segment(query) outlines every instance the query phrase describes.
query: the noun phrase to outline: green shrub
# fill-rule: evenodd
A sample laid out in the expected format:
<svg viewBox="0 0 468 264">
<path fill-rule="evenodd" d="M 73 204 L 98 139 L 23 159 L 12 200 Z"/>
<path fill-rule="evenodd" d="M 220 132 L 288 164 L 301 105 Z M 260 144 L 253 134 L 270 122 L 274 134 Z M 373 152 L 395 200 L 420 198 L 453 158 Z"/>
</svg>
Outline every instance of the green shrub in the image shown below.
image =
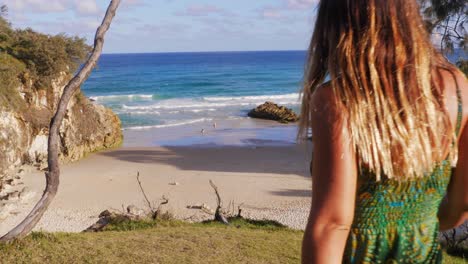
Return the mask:
<svg viewBox="0 0 468 264">
<path fill-rule="evenodd" d="M 70 37 L 64 34 L 59 34 L 54 36 L 36 32 L 31 29 L 13 29 L 11 25 L 4 18 L 0 17 L 0 106 L 14 105 L 14 108 L 21 104 L 18 92 L 13 91 L 22 83 L 30 85 L 28 81 L 31 81 L 32 87 L 27 88 L 44 89 L 48 89 L 51 85 L 51 81 L 56 78 L 62 73 L 70 74 L 75 72 L 88 55 L 91 49 L 86 43 L 84 38 L 74 37 Z"/>
<path fill-rule="evenodd" d="M 20 109 L 24 106 L 24 102 L 16 89 L 21 83 L 20 78 L 21 75 L 26 69 L 25 65 L 20 61 L 4 53 L 0 53 L 0 107 L 5 107 L 11 109 Z"/>
</svg>

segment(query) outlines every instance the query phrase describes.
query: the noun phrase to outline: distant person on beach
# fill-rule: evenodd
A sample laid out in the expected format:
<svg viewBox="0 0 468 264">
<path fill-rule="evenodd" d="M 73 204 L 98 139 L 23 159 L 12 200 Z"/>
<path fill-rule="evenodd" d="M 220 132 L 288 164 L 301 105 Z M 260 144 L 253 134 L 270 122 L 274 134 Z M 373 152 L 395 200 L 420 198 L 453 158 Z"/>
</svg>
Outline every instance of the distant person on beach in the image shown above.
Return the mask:
<svg viewBox="0 0 468 264">
<path fill-rule="evenodd" d="M 312 206 L 303 241 L 302 263 L 442 263 L 442 252 L 438 240 L 438 232 L 458 226 L 468 218 L 468 84 L 465 76 L 433 47 L 424 26 L 416 0 L 356 0 L 352 1 L 322 0 L 319 4 L 315 31 L 311 41 L 303 94 L 302 115 L 299 135 L 306 136 L 310 129 L 313 134 L 313 159 L 311 165 L 312 183 Z"/>
</svg>

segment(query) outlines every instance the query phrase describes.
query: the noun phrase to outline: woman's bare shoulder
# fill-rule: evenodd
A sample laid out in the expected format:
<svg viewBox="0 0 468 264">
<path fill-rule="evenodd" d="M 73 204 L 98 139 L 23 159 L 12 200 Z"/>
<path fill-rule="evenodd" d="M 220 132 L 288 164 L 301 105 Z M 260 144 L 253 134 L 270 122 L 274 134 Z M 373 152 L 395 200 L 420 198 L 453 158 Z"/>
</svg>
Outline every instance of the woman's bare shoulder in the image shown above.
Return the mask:
<svg viewBox="0 0 468 264">
<path fill-rule="evenodd" d="M 343 132 L 344 128 L 347 124 L 346 119 L 346 112 L 335 96 L 334 91 L 331 84 L 328 82 L 317 87 L 312 96 L 311 101 L 311 107 L 312 129 L 320 129 L 324 131 L 329 131 L 326 133 L 331 133 L 335 137 Z"/>
<path fill-rule="evenodd" d="M 441 75 L 444 89 L 444 93 L 447 98 L 451 98 L 455 101 L 457 97 L 457 89 L 459 89 L 461 93 L 463 114 L 463 119 L 462 126 L 463 128 L 468 121 L 468 82 L 465 74 L 458 70 L 451 71 L 444 69 L 440 69 L 439 71 Z M 450 104 L 452 102 L 446 102 Z M 458 104 L 453 104 L 456 105 Z"/>
<path fill-rule="evenodd" d="M 466 75 L 461 72 L 462 71 L 457 71 L 456 74 L 455 74 L 458 86 L 461 92 L 462 98 L 462 104 L 463 106 L 465 123 L 468 122 L 468 81 Z"/>
<path fill-rule="evenodd" d="M 330 82 L 325 82 L 316 88 L 312 96 L 311 100 L 312 112 L 320 112 L 334 110 L 330 108 L 335 108 L 336 106 L 334 91 L 333 92 L 332 86 Z"/>
</svg>

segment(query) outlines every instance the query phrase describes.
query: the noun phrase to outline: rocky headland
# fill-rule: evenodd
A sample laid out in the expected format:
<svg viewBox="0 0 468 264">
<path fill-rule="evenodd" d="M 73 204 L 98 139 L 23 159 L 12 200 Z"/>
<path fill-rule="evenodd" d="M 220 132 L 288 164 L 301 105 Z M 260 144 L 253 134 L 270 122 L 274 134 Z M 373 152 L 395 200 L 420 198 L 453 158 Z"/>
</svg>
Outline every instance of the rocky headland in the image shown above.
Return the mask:
<svg viewBox="0 0 468 264">
<path fill-rule="evenodd" d="M 0 17 L 0 176 L 0 206 L 5 205 L 5 201 L 11 200 L 22 195 L 19 178 L 24 171 L 23 167 L 36 168 L 42 170 L 47 167 L 47 147 L 49 123 L 56 110 L 60 98 L 64 88 L 76 70 L 86 57 L 90 49 L 83 39 L 62 35 L 52 36 L 39 33 L 29 30 L 14 30 L 9 23 Z M 92 102 L 79 91 L 73 97 L 68 106 L 66 115 L 60 130 L 60 145 L 61 151 L 60 158 L 63 163 L 79 160 L 89 153 L 120 145 L 122 141 L 121 121 L 111 110 Z"/>
<path fill-rule="evenodd" d="M 0 201 L 14 200 L 22 195 L 24 191 L 21 186 L 17 186 L 24 165 L 30 165 L 42 170 L 47 167 L 47 152 L 48 128 L 50 120 L 54 113 L 65 84 L 71 76 L 63 75 L 52 83 L 48 90 L 37 90 L 26 84 L 18 85 L 17 92 L 24 104 L 20 109 L 6 105 L 0 106 Z M 60 141 L 61 153 L 60 158 L 62 162 L 71 162 L 79 160 L 89 153 L 104 149 L 119 146 L 122 141 L 122 136 L 120 120 L 110 109 L 92 102 L 80 93 L 74 96 L 70 103 L 63 123 L 60 130 Z"/>
<path fill-rule="evenodd" d="M 37 166 L 42 169 L 46 166 L 47 154 L 48 127 L 64 87 L 69 79 L 68 75 L 63 75 L 52 83 L 48 90 L 37 90 L 26 84 L 20 85 L 17 89 L 18 94 L 24 102 L 22 109 L 15 109 L 11 107 L 0 107 L 0 172 L 6 172 L 25 164 Z M 109 109 L 92 102 L 79 92 L 70 102 L 63 124 L 60 130 L 61 160 L 66 162 L 79 160 L 88 153 L 107 148 L 118 146 L 122 140 L 122 135 L 119 118 Z"/>
</svg>

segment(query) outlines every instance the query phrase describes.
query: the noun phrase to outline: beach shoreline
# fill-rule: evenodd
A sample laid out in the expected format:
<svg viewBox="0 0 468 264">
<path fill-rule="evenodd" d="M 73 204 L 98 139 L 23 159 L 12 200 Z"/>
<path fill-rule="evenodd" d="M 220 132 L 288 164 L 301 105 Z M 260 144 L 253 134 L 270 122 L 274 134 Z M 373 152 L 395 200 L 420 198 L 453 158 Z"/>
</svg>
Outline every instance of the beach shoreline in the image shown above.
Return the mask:
<svg viewBox="0 0 468 264">
<path fill-rule="evenodd" d="M 145 209 L 145 202 L 136 179 L 136 173 L 140 173 L 143 186 L 151 201 L 159 201 L 163 195 L 169 199 L 169 204 L 162 209 L 171 213 L 178 219 L 190 221 L 202 221 L 213 217 L 199 210 L 188 209 L 187 206 L 205 204 L 212 208 L 216 207 L 214 194 L 209 184 L 209 180 L 213 180 L 220 190 L 225 207 L 230 203 L 243 204 L 243 215 L 250 218 L 276 220 L 292 228 L 304 229 L 310 205 L 311 183 L 308 170 L 311 153 L 311 145 L 295 143 L 296 125 L 284 125 L 269 121 L 244 119 L 216 121 L 216 127 L 210 122 L 193 124 L 181 127 L 135 130 L 124 130 L 125 137 L 123 146 L 116 149 L 95 153 L 78 162 L 62 166 L 61 182 L 57 196 L 35 229 L 52 232 L 80 232 L 97 221 L 99 213 L 107 209 L 121 210 L 130 204 Z M 43 172 L 30 170 L 22 176 L 21 188 L 27 189 L 15 205 L 11 205 L 9 213 L 4 210 L 0 224 L 0 234 L 4 234 L 24 217 L 40 197 L 45 183 Z"/>
<path fill-rule="evenodd" d="M 234 146 L 267 146 L 292 145 L 296 144 L 297 124 L 293 123 L 287 124 L 283 124 L 268 120 L 257 119 L 245 117 L 239 118 L 205 120 L 186 125 L 151 128 L 130 129 L 124 128 L 124 138 L 123 147 L 153 147 L 176 146 L 209 146 L 213 147 Z"/>
</svg>

